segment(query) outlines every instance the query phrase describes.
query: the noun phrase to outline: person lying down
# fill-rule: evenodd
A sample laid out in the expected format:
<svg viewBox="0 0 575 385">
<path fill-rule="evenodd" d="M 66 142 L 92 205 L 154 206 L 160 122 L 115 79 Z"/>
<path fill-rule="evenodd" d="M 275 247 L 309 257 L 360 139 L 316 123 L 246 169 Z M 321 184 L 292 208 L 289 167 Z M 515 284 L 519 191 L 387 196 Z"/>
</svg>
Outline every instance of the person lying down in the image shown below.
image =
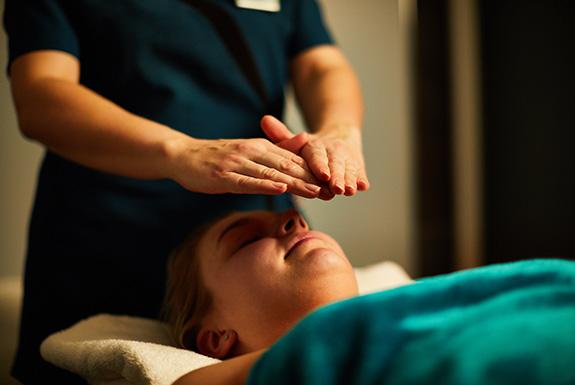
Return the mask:
<svg viewBox="0 0 575 385">
<path fill-rule="evenodd" d="M 335 240 L 323 232 L 311 230 L 303 217 L 294 209 L 281 213 L 258 211 L 233 213 L 206 225 L 190 236 L 171 256 L 168 271 L 168 283 L 164 313 L 176 340 L 180 346 L 214 358 L 227 359 L 255 352 L 237 365 L 218 364 L 213 370 L 227 369 L 226 365 L 234 368 L 241 383 L 245 382 L 250 363 L 308 313 L 323 305 L 358 295 L 358 287 L 354 270 L 345 253 Z M 195 383 L 193 372 L 180 383 Z M 208 373 L 211 382 L 218 383 L 213 373 Z"/>
<path fill-rule="evenodd" d="M 338 384 L 355 385 L 388 384 L 544 384 L 571 385 L 575 383 L 575 373 L 572 369 L 575 344 L 575 262 L 556 259 L 524 261 L 483 267 L 420 280 L 413 284 L 360 297 L 353 268 L 339 244 L 325 233 L 310 230 L 305 220 L 294 209 L 283 213 L 259 211 L 233 213 L 207 225 L 188 238 L 170 258 L 164 315 L 179 346 L 224 361 L 189 372 L 176 381 L 174 385 L 247 384 L 308 385 Z"/>
</svg>

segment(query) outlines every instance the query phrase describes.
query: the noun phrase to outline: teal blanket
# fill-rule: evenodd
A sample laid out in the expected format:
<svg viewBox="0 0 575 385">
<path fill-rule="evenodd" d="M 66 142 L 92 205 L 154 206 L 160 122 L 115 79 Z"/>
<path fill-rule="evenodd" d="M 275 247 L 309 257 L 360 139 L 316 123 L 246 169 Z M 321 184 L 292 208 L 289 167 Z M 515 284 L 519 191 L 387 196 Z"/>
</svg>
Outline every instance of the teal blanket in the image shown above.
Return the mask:
<svg viewBox="0 0 575 385">
<path fill-rule="evenodd" d="M 525 261 L 484 267 L 421 280 L 415 284 L 352 299 L 326 306 L 309 315 L 262 356 L 252 369 L 248 381 L 249 385 L 336 385 L 370 385 L 374 384 L 397 385 L 423 384 L 444 385 L 480 385 L 516 384 L 575 385 L 575 262 L 551 259 Z"/>
</svg>

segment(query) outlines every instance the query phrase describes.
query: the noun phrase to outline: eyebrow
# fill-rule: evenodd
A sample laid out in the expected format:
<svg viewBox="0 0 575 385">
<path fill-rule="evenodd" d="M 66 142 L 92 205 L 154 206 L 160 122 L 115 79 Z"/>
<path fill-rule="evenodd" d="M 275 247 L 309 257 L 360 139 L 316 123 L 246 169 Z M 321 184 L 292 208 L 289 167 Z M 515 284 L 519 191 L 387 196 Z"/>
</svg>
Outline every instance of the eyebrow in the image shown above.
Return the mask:
<svg viewBox="0 0 575 385">
<path fill-rule="evenodd" d="M 224 229 L 220 235 L 217 240 L 216 246 L 219 247 L 220 242 L 228 232 L 234 228 L 235 228 L 249 222 L 250 220 L 251 219 L 245 217 L 236 220 L 231 223 Z"/>
</svg>

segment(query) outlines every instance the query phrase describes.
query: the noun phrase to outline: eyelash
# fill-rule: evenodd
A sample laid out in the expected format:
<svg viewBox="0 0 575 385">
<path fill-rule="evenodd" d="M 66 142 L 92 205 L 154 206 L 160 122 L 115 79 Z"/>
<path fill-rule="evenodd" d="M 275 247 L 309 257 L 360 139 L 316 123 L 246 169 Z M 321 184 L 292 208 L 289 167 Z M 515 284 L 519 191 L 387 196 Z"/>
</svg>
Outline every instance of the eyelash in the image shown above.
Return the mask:
<svg viewBox="0 0 575 385">
<path fill-rule="evenodd" d="M 259 240 L 261 238 L 257 237 L 254 237 L 256 238 L 251 238 L 241 244 L 238 249 L 239 250 L 246 246 Z"/>
</svg>

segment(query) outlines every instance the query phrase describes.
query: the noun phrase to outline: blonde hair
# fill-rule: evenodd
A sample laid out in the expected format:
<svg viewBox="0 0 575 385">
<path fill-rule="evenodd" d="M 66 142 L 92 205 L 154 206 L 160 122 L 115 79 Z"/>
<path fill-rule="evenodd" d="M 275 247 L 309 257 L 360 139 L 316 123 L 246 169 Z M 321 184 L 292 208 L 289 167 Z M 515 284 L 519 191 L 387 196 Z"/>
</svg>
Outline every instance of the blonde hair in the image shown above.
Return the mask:
<svg viewBox="0 0 575 385">
<path fill-rule="evenodd" d="M 202 321 L 212 305 L 212 296 L 205 286 L 201 271 L 201 259 L 197 250 L 200 241 L 210 227 L 216 221 L 212 221 L 201 226 L 189 236 L 185 240 L 169 257 L 167 271 L 167 284 L 161 318 L 169 324 L 173 338 L 178 346 L 196 351 L 196 336 L 201 326 Z"/>
</svg>

